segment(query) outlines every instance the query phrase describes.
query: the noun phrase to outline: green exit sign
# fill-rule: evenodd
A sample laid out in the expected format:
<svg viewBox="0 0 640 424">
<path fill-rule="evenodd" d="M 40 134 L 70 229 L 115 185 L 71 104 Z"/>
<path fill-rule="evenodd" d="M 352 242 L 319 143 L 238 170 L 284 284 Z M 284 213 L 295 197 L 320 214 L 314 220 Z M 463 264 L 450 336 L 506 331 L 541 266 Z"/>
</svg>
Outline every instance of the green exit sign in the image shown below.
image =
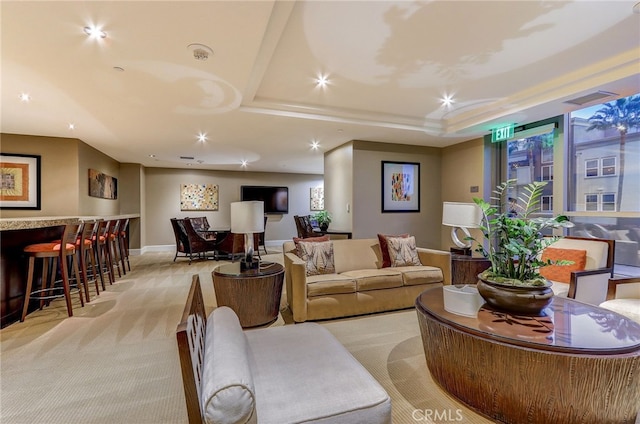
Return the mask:
<svg viewBox="0 0 640 424">
<path fill-rule="evenodd" d="M 507 140 L 514 137 L 514 126 L 512 123 L 511 125 L 499 128 L 492 130 L 492 142 L 499 142 Z"/>
</svg>

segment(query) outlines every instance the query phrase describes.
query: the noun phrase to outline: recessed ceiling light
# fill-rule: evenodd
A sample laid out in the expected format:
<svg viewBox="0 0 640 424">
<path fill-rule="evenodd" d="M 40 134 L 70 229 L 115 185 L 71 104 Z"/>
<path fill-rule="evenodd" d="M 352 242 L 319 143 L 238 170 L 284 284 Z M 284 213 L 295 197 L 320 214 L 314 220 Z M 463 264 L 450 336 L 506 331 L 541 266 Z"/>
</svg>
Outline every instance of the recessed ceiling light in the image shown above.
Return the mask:
<svg viewBox="0 0 640 424">
<path fill-rule="evenodd" d="M 68 129 L 70 130 L 74 130 L 75 128 L 75 124 L 71 123 L 68 124 Z"/>
<path fill-rule="evenodd" d="M 84 28 L 84 32 L 91 38 L 97 39 L 100 38 L 106 38 L 107 34 L 107 33 L 99 28 L 92 26 L 87 26 L 85 27 Z"/>
<path fill-rule="evenodd" d="M 320 74 L 316 79 L 316 82 L 317 86 L 322 88 L 326 87 L 329 83 L 328 77 L 329 76 Z"/>
<path fill-rule="evenodd" d="M 207 141 L 207 134 L 205 133 L 199 133 L 197 137 L 199 142 L 203 142 Z"/>
<path fill-rule="evenodd" d="M 246 168 L 248 164 L 248 161 L 246 160 L 242 160 L 241 162 L 241 166 L 242 168 Z"/>
<path fill-rule="evenodd" d="M 113 69 L 118 72 L 124 72 L 124 68 L 118 66 L 114 66 Z"/>
<path fill-rule="evenodd" d="M 454 102 L 452 94 L 445 94 L 440 101 L 441 101 L 443 107 L 450 108 Z"/>
<path fill-rule="evenodd" d="M 205 61 L 210 57 L 208 56 L 214 54 L 213 50 L 208 46 L 198 43 L 192 43 L 187 46 L 188 50 L 190 50 L 196 60 L 201 61 Z"/>
<path fill-rule="evenodd" d="M 319 142 L 315 140 L 314 139 L 311 143 L 311 146 L 312 150 L 318 150 L 319 148 Z"/>
<path fill-rule="evenodd" d="M 154 154 L 149 154 L 148 156 L 151 158 L 155 158 L 157 156 Z"/>
<path fill-rule="evenodd" d="M 30 95 L 27 93 L 21 93 L 20 96 L 20 100 L 23 102 L 29 102 L 31 99 Z"/>
</svg>

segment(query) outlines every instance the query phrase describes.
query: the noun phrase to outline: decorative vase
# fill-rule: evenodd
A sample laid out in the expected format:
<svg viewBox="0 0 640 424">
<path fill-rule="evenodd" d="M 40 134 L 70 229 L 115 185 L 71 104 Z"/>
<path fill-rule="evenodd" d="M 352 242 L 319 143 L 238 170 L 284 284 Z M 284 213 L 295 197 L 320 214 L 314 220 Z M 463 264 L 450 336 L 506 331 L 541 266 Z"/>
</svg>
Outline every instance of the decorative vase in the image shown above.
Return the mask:
<svg viewBox="0 0 640 424">
<path fill-rule="evenodd" d="M 553 297 L 553 293 L 550 281 L 544 286 L 519 286 L 503 284 L 481 278 L 479 274 L 477 286 L 479 293 L 486 302 L 492 307 L 497 310 L 519 314 L 532 315 L 539 315 L 544 308 L 548 306 Z"/>
<path fill-rule="evenodd" d="M 327 231 L 328 229 L 329 224 L 327 223 L 322 223 L 324 224 L 320 224 L 319 226 L 322 231 Z"/>
</svg>

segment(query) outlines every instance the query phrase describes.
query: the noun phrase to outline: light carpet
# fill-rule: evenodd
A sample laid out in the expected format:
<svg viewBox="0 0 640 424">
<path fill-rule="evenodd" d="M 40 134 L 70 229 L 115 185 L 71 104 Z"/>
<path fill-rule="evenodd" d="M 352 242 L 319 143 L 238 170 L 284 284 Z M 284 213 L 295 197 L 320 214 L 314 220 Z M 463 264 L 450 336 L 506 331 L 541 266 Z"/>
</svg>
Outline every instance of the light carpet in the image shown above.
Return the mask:
<svg viewBox="0 0 640 424">
<path fill-rule="evenodd" d="M 82 309 L 76 299 L 73 318 L 67 317 L 64 302 L 56 301 L 42 310 L 29 314 L 24 323 L 15 323 L 1 330 L 0 383 L 0 420 L 1 424 L 144 423 L 187 423 L 187 418 L 175 335 L 193 274 L 200 274 L 205 303 L 209 311 L 216 306 L 211 271 L 222 262 L 177 260 L 166 252 L 132 257 L 132 270 L 103 292 Z M 443 422 L 482 423 L 491 422 L 452 399 L 434 384 L 427 370 L 415 310 L 409 310 L 322 322 L 372 374 L 392 397 L 393 423 L 439 423 Z M 272 253 L 262 258 L 282 263 L 282 254 Z M 280 324 L 291 323 L 291 315 L 283 312 Z"/>
</svg>

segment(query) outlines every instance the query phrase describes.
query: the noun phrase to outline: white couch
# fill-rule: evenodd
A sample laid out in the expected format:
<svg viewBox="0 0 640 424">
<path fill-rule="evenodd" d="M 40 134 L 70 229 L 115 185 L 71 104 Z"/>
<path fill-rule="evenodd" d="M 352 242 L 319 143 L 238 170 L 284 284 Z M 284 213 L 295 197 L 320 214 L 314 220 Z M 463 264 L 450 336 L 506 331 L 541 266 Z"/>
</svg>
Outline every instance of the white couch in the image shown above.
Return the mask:
<svg viewBox="0 0 640 424">
<path fill-rule="evenodd" d="M 323 327 L 314 323 L 248 330 L 243 331 L 235 314 L 229 307 L 218 307 L 206 318 L 198 275 L 193 280 L 181 322 L 177 330 L 177 336 L 189 422 L 225 424 L 240 423 L 285 424 L 289 423 L 386 424 L 391 423 L 391 401 L 385 390 L 351 354 Z"/>
</svg>

